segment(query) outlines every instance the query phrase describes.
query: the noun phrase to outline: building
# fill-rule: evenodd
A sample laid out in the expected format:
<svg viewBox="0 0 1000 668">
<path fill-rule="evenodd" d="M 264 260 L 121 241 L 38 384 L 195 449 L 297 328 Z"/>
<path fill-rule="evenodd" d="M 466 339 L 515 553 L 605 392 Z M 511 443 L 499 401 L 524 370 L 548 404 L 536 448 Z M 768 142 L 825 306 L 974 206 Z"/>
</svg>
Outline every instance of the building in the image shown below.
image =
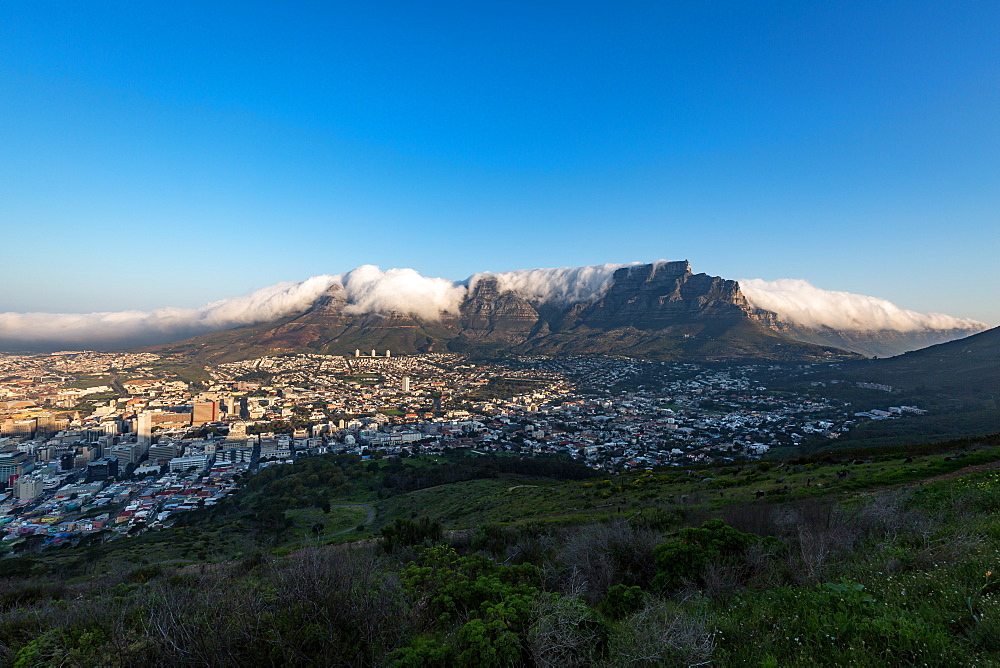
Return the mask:
<svg viewBox="0 0 1000 668">
<path fill-rule="evenodd" d="M 174 443 L 161 443 L 156 445 L 151 446 L 148 451 L 148 457 L 150 460 L 157 461 L 165 459 L 167 460 L 172 459 L 177 457 L 179 453 L 179 447 Z"/>
<path fill-rule="evenodd" d="M 136 463 L 141 459 L 144 454 L 144 449 L 136 444 L 120 444 L 109 449 L 108 454 L 116 457 L 122 464 Z"/>
<path fill-rule="evenodd" d="M 17 480 L 15 485 L 17 497 L 19 501 L 27 501 L 35 498 L 41 495 L 44 489 L 43 481 L 39 478 L 33 477 L 26 477 Z"/>
<path fill-rule="evenodd" d="M 151 442 L 152 417 L 150 412 L 143 411 L 138 415 L 137 438 L 137 442 L 142 445 L 148 446 Z"/>
<path fill-rule="evenodd" d="M 87 467 L 87 481 L 104 480 L 115 477 L 119 474 L 119 463 L 117 457 L 113 456 L 108 456 L 89 463 Z"/>
<path fill-rule="evenodd" d="M 193 405 L 192 425 L 200 425 L 211 422 L 216 422 L 219 418 L 219 402 L 211 399 L 210 401 L 196 402 Z"/>
<path fill-rule="evenodd" d="M 195 456 L 173 458 L 169 462 L 169 470 L 172 472 L 183 472 L 193 468 L 197 471 L 202 471 L 208 467 L 209 459 L 208 455 L 193 455 Z"/>
<path fill-rule="evenodd" d="M 230 425 L 229 431 L 226 437 L 226 441 L 246 441 L 247 437 L 247 424 L 243 422 L 235 422 Z"/>
<path fill-rule="evenodd" d="M 216 451 L 216 461 L 219 462 L 246 463 L 250 463 L 252 459 L 253 449 L 249 447 L 232 448 Z"/>
<path fill-rule="evenodd" d="M 29 461 L 26 453 L 18 451 L 19 452 L 10 452 L 0 453 L 0 480 L 5 482 L 9 480 L 11 476 L 20 476 L 31 471 L 33 467 Z"/>
<path fill-rule="evenodd" d="M 137 428 L 137 442 L 146 449 L 152 440 L 152 430 L 156 427 L 180 427 L 191 426 L 193 414 L 157 410 L 155 411 L 145 411 L 139 414 Z M 215 403 L 215 413 L 217 416 L 217 403 Z"/>
<path fill-rule="evenodd" d="M 0 423 L 0 435 L 4 436 L 27 435 L 33 434 L 36 430 L 37 424 L 37 420 L 33 418 L 31 419 L 14 420 L 13 418 L 9 418 Z"/>
</svg>

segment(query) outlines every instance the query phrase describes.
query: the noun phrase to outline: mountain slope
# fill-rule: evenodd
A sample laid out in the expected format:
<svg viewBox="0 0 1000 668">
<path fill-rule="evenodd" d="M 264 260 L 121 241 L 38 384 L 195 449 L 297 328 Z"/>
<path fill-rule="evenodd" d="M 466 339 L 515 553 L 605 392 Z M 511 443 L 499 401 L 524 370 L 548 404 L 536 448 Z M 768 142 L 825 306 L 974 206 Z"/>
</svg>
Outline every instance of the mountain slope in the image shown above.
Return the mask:
<svg viewBox="0 0 1000 668">
<path fill-rule="evenodd" d="M 910 389 L 927 388 L 939 392 L 959 395 L 1000 396 L 1000 326 L 965 338 L 906 353 L 897 357 L 860 363 L 852 374 L 864 379 Z"/>
<path fill-rule="evenodd" d="M 332 286 L 303 313 L 270 323 L 213 333 L 150 349 L 161 353 L 182 353 L 213 361 L 224 361 L 266 354 L 305 352 L 333 354 L 389 350 L 402 354 L 450 350 L 485 356 L 505 354 L 617 354 L 658 359 L 717 360 L 735 358 L 802 360 L 828 359 L 843 354 L 837 348 L 795 341 L 773 330 L 775 314 L 750 306 L 737 282 L 703 274 L 693 274 L 687 261 L 621 267 L 615 271 L 604 291 L 591 300 L 563 301 L 533 301 L 505 287 L 498 276 L 482 275 L 470 286 L 456 313 L 442 312 L 436 320 L 396 311 L 385 313 L 358 313 L 339 283 Z"/>
</svg>

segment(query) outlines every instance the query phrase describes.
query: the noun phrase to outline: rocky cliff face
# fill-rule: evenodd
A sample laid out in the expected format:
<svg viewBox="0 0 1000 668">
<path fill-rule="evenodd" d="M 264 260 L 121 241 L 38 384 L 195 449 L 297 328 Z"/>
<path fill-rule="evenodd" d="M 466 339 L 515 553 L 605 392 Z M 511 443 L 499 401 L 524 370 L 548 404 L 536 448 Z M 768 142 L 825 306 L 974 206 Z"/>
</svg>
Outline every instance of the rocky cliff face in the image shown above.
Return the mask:
<svg viewBox="0 0 1000 668">
<path fill-rule="evenodd" d="M 461 335 L 470 343 L 491 343 L 516 344 L 528 337 L 539 322 L 539 312 L 525 299 L 510 291 L 502 292 L 497 277 L 487 276 L 477 281 L 470 289 L 467 297 L 460 310 Z"/>
<path fill-rule="evenodd" d="M 481 276 L 470 286 L 457 314 L 443 314 L 431 322 L 405 313 L 353 314 L 343 289 L 335 285 L 302 314 L 275 323 L 207 335 L 175 344 L 189 350 L 200 350 L 214 358 L 256 355 L 272 351 L 300 351 L 350 355 L 355 349 L 389 349 L 398 354 L 450 350 L 488 355 L 512 353 L 564 354 L 619 354 L 664 359 L 722 359 L 736 357 L 796 359 L 821 359 L 831 354 L 831 348 L 796 342 L 775 333 L 768 326 L 775 315 L 750 306 L 735 281 L 692 272 L 687 260 L 626 267 L 616 270 L 605 291 L 589 300 L 566 303 L 533 303 L 514 291 L 504 289 L 496 276 Z"/>
<path fill-rule="evenodd" d="M 702 274 L 693 274 L 687 260 L 622 268 L 615 272 L 611 286 L 600 300 L 582 310 L 579 316 L 580 323 L 591 327 L 612 328 L 626 325 L 644 329 L 658 329 L 686 322 L 717 319 L 742 320 L 754 317 L 751 308 L 741 293 L 737 282 Z"/>
</svg>

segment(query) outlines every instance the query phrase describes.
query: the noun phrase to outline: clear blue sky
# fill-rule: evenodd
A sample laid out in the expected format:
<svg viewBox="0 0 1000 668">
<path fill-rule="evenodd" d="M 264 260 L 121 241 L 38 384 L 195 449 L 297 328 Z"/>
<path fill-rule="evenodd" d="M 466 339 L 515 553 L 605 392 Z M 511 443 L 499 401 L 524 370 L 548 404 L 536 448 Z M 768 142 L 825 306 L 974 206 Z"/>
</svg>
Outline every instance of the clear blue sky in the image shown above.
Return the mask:
<svg viewBox="0 0 1000 668">
<path fill-rule="evenodd" d="M 1000 322 L 1000 4 L 993 0 L 961 2 L 497 2 L 411 3 L 99 2 L 3 0 L 0 14 L 0 311 L 86 311 L 197 305 L 275 283 L 370 263 L 459 280 L 476 271 L 685 258 L 698 270 L 727 277 L 804 278 L 819 286 L 885 297 L 904 307 Z"/>
</svg>

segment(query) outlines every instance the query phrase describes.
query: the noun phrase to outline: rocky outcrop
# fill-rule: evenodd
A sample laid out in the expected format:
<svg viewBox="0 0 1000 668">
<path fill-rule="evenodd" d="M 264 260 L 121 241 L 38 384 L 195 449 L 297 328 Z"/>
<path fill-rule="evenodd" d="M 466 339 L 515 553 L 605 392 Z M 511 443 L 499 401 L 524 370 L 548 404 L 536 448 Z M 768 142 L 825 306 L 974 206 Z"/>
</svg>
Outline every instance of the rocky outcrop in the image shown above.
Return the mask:
<svg viewBox="0 0 1000 668">
<path fill-rule="evenodd" d="M 753 308 L 744 297 L 737 282 L 703 274 L 694 274 L 687 260 L 626 267 L 616 270 L 603 293 L 583 302 L 534 304 L 514 291 L 502 289 L 502 282 L 492 275 L 482 275 L 471 284 L 457 314 L 442 314 L 435 320 L 425 320 L 406 313 L 353 314 L 342 287 L 334 286 L 304 313 L 270 325 L 246 328 L 240 336 L 237 329 L 203 336 L 182 343 L 200 350 L 224 349 L 226 357 L 233 357 L 232 342 L 238 339 L 245 353 L 259 354 L 268 350 L 349 354 L 356 349 L 387 348 L 402 354 L 443 350 L 451 350 L 484 355 L 515 353 L 562 354 L 618 354 L 663 359 L 725 359 L 729 358 L 822 359 L 833 353 L 830 348 L 794 342 L 777 334 L 768 327 L 775 314 Z"/>
<path fill-rule="evenodd" d="M 642 329 L 659 329 L 687 322 L 714 319 L 742 320 L 754 318 L 753 311 L 741 293 L 737 282 L 703 274 L 693 274 L 687 260 L 622 268 L 616 271 L 611 286 L 600 300 L 582 310 L 578 322 L 591 327 L 606 328 L 630 326 Z"/>
<path fill-rule="evenodd" d="M 526 300 L 512 292 L 501 292 L 497 277 L 487 276 L 480 279 L 470 287 L 469 293 L 461 308 L 460 324 L 462 338 L 470 343 L 513 344 L 519 343 L 529 336 L 539 322 L 539 312 Z"/>
</svg>

